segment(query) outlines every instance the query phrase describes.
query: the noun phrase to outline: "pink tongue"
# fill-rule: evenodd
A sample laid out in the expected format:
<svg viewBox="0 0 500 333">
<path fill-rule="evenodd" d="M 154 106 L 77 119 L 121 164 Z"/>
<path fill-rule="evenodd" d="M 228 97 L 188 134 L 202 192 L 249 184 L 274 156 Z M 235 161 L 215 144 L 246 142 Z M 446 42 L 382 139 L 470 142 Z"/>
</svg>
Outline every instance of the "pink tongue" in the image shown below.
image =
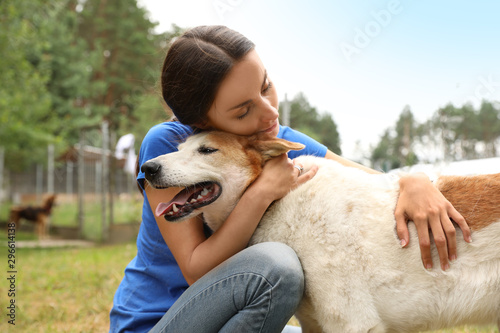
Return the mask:
<svg viewBox="0 0 500 333">
<path fill-rule="evenodd" d="M 183 205 L 185 204 L 187 200 L 193 192 L 183 190 L 175 196 L 171 201 L 167 203 L 163 203 L 163 202 L 159 204 L 158 205 L 155 212 L 156 216 L 159 217 L 163 215 L 168 211 L 170 210 L 173 205 L 174 204 L 179 205 Z"/>
</svg>

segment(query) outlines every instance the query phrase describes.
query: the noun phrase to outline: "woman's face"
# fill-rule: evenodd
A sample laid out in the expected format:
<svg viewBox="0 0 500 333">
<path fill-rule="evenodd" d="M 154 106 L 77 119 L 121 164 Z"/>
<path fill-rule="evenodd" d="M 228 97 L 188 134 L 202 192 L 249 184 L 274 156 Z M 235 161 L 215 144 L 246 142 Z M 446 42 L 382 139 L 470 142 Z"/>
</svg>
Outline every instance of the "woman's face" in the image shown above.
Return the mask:
<svg viewBox="0 0 500 333">
<path fill-rule="evenodd" d="M 234 66 L 223 81 L 216 95 L 214 103 L 209 110 L 207 115 L 208 121 L 200 127 L 205 128 L 212 128 L 240 135 L 253 135 L 261 132 L 276 137 L 279 131 L 278 120 L 278 99 L 276 91 L 269 78 L 263 64 L 255 50 L 252 50 L 239 62 Z"/>
</svg>

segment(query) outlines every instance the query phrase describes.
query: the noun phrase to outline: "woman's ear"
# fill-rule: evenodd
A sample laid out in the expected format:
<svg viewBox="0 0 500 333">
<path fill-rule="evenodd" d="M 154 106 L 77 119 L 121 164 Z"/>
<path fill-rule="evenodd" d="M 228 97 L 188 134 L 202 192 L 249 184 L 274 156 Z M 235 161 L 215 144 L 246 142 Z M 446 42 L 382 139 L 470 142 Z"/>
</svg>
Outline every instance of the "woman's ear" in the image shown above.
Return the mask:
<svg viewBox="0 0 500 333">
<path fill-rule="evenodd" d="M 208 130 L 212 128 L 212 127 L 208 119 L 205 119 L 200 122 L 193 125 L 195 127 L 204 130 Z"/>
</svg>

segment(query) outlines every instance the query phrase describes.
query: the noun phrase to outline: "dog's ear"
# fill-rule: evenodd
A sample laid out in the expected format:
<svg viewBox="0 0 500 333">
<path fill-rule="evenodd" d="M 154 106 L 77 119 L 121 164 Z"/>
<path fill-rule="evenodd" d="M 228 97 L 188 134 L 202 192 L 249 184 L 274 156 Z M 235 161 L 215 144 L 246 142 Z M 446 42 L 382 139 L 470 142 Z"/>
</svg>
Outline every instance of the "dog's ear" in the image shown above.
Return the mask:
<svg viewBox="0 0 500 333">
<path fill-rule="evenodd" d="M 286 153 L 291 150 L 301 150 L 305 148 L 304 144 L 292 142 L 282 139 L 276 138 L 271 139 L 257 140 L 254 143 L 254 147 L 260 152 L 265 162 L 266 161 L 272 158 L 280 155 Z"/>
</svg>

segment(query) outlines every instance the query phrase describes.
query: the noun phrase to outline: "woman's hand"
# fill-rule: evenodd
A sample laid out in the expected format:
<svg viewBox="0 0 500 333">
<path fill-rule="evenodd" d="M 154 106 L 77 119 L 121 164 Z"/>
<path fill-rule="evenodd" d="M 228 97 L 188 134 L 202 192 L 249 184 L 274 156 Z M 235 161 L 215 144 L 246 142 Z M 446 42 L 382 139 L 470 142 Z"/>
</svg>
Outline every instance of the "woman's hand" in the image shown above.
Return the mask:
<svg viewBox="0 0 500 333">
<path fill-rule="evenodd" d="M 315 165 L 306 172 L 299 170 L 301 166 L 299 165 L 295 166 L 294 161 L 288 158 L 285 153 L 266 162 L 262 172 L 255 182 L 250 186 L 254 188 L 258 188 L 259 192 L 268 199 L 270 203 L 283 197 L 289 192 L 298 186 L 313 178 L 319 168 Z"/>
<path fill-rule="evenodd" d="M 471 232 L 465 220 L 462 216 L 430 181 L 426 175 L 422 174 L 414 174 L 409 176 L 405 176 L 400 179 L 400 194 L 396 208 L 395 215 L 397 226 L 397 233 L 403 248 L 409 243 L 409 236 L 407 224 L 410 220 L 414 222 L 417 229 L 423 264 L 426 269 L 430 269 L 433 267 L 430 246 L 429 228 L 432 232 L 433 236 L 438 251 L 442 269 L 445 270 L 449 268 L 449 260 L 453 261 L 457 258 L 456 245 L 456 232 L 453 222 L 457 223 L 462 230 L 464 239 L 468 242 L 471 242 Z"/>
</svg>

